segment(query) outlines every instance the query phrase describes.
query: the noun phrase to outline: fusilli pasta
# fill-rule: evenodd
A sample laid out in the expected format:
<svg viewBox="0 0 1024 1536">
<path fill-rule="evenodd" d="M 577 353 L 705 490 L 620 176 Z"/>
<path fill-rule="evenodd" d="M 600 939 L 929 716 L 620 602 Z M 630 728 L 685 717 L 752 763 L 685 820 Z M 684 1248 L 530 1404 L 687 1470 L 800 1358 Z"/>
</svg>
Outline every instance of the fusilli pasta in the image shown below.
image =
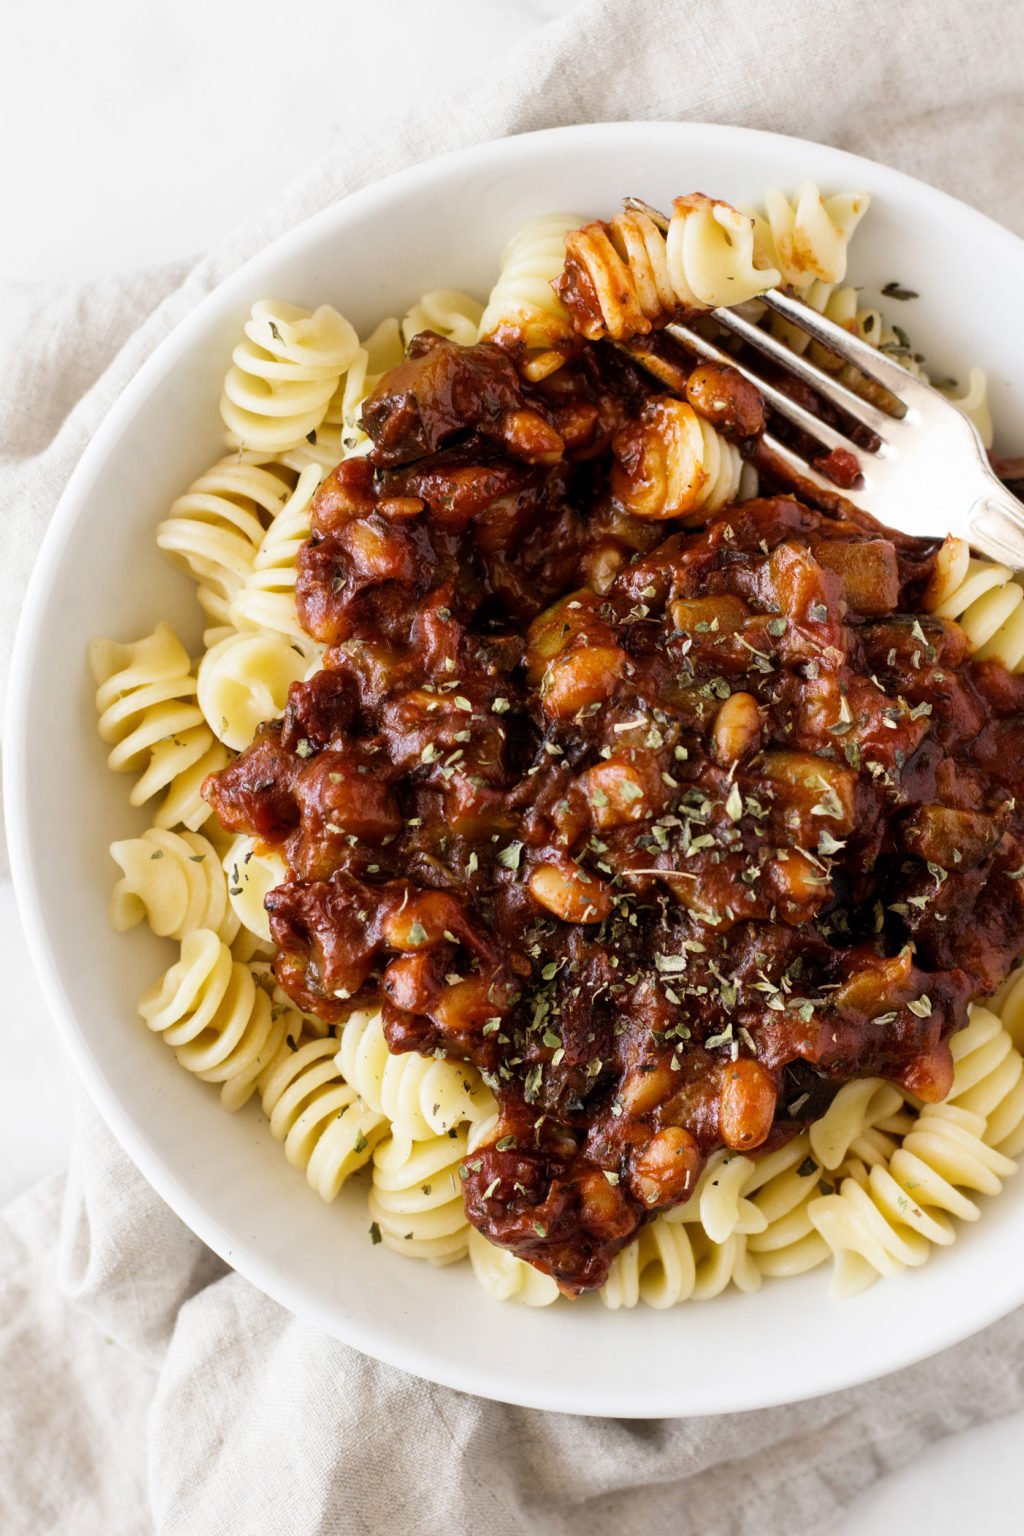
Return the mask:
<svg viewBox="0 0 1024 1536">
<path fill-rule="evenodd" d="M 743 462 L 737 448 L 723 438 L 686 402 L 667 395 L 651 398 L 638 418 L 621 435 L 611 479 L 612 491 L 625 508 L 635 516 L 654 519 L 681 518 L 695 520 L 735 501 L 739 495 Z"/>
<path fill-rule="evenodd" d="M 476 1123 L 495 1113 L 495 1100 L 474 1067 L 456 1061 L 422 1056 L 414 1052 L 391 1054 L 385 1041 L 380 1010 L 360 1010 L 353 1013 L 341 1030 L 337 1061 L 341 1073 L 372 1109 L 385 1115 L 398 1134 L 414 1141 L 441 1136 L 463 1123 Z"/>
<path fill-rule="evenodd" d="M 385 1245 L 406 1257 L 425 1259 L 435 1264 L 447 1264 L 467 1255 L 469 1225 L 463 1205 L 459 1167 L 467 1149 L 466 1133 L 455 1129 L 443 1135 L 414 1141 L 402 1135 L 391 1134 L 377 1145 L 373 1155 L 372 1187 L 369 1196 L 370 1212 Z"/>
<path fill-rule="evenodd" d="M 1002 986 L 990 1000 L 992 1010 L 998 1014 L 1017 1051 L 1024 1051 L 1024 966 L 1020 966 L 1013 971 Z"/>
<path fill-rule="evenodd" d="M 401 323 L 402 338 L 406 347 L 414 337 L 424 331 L 429 330 L 454 341 L 459 345 L 468 346 L 477 342 L 484 307 L 476 299 L 456 289 L 438 289 L 426 292 L 406 314 Z"/>
<path fill-rule="evenodd" d="M 254 305 L 242 340 L 233 352 L 233 364 L 226 375 L 220 409 L 232 445 L 278 454 L 295 447 L 321 424 L 342 377 L 357 355 L 358 337 L 349 322 L 329 305 L 322 305 L 312 314 L 292 304 L 262 300 Z"/>
<path fill-rule="evenodd" d="M 550 1305 L 559 1299 L 558 1285 L 554 1280 L 508 1251 L 491 1243 L 471 1226 L 468 1233 L 468 1254 L 475 1278 L 493 1300 L 510 1301 L 530 1307 L 542 1307 Z"/>
<path fill-rule="evenodd" d="M 526 371 L 528 376 L 538 380 L 559 366 L 563 357 L 560 348 L 573 339 L 569 315 L 551 285 L 564 268 L 567 234 L 581 223 L 578 215 L 550 214 L 531 220 L 512 237 L 503 254 L 499 274 L 480 319 L 479 332 L 481 340 L 493 339 L 520 347 L 527 354 Z"/>
<path fill-rule="evenodd" d="M 1024 588 L 1015 581 L 1009 567 L 973 556 L 966 541 L 949 535 L 938 554 L 930 583 L 924 595 L 924 607 L 938 617 L 955 619 L 964 630 L 971 650 L 979 659 L 993 658 L 1001 661 L 1012 671 L 1019 672 L 1024 664 Z"/>
<path fill-rule="evenodd" d="M 106 762 L 113 771 L 141 773 L 128 797 L 131 805 L 140 807 L 162 791 L 167 793 L 154 818 L 155 826 L 166 828 L 181 825 L 194 832 L 208 820 L 211 811 L 199 793 L 205 776 L 225 766 L 228 756 L 211 732 L 196 701 L 197 682 L 185 649 L 168 623 L 158 623 L 152 634 L 126 644 L 98 638 L 90 647 L 90 664 L 97 686 L 98 734 L 113 746 Z"/>
<path fill-rule="evenodd" d="M 762 267 L 777 269 L 778 279 L 800 292 L 816 281 L 832 284 L 842 281 L 846 274 L 849 240 L 868 207 L 871 199 L 864 193 L 842 193 L 824 198 L 815 184 L 807 182 L 800 187 L 791 199 L 775 188 L 766 193 L 763 212 L 752 213 L 755 258 Z"/>
<path fill-rule="evenodd" d="M 1024 1060 L 998 1015 L 982 1005 L 973 1005 L 968 1025 L 950 1041 L 954 1064 L 954 1079 L 948 1102 L 983 1117 L 986 1122 L 984 1141 L 1007 1158 L 1017 1158 L 1024 1150 Z"/>
<path fill-rule="evenodd" d="M 310 464 L 302 472 L 292 493 L 263 535 L 246 572 L 229 605 L 228 619 L 239 630 L 255 628 L 286 636 L 299 646 L 309 650 L 310 639 L 299 623 L 295 598 L 298 554 L 310 531 L 310 508 L 321 479 L 320 467 Z"/>
<path fill-rule="evenodd" d="M 331 1036 L 300 1043 L 294 1034 L 280 1046 L 273 1060 L 260 1072 L 258 1086 L 262 1105 L 274 1137 L 284 1143 L 285 1156 L 293 1166 L 304 1169 L 310 1186 L 327 1202 L 334 1200 L 346 1179 L 369 1160 L 375 1145 L 389 1132 L 386 1118 L 370 1109 L 339 1073 L 335 1061 L 337 1041 Z"/>
<path fill-rule="evenodd" d="M 139 1012 L 150 1029 L 161 1034 L 181 1064 L 204 1081 L 221 1085 L 221 1101 L 227 1109 L 236 1110 L 249 1099 L 259 1075 L 276 1053 L 288 1029 L 288 1010 L 275 1010 L 267 993 L 257 986 L 247 965 L 234 959 L 227 945 L 212 930 L 201 928 L 187 932 L 181 944 L 180 958 L 139 999 Z"/>
<path fill-rule="evenodd" d="M 851 1295 L 876 1279 L 925 1262 L 933 1245 L 948 1245 L 956 1235 L 950 1217 L 973 1221 L 980 1215 L 979 1207 L 964 1191 L 996 1194 L 1005 1178 L 1015 1171 L 1015 1163 L 984 1143 L 985 1121 L 982 1116 L 948 1103 L 925 1107 L 888 1161 L 875 1163 L 861 1183 L 855 1175 L 844 1178 L 838 1192 L 810 1202 L 809 1217 L 832 1251 L 835 1261 L 832 1295 Z"/>
<path fill-rule="evenodd" d="M 146 919 L 154 934 L 180 941 L 197 927 L 212 930 L 226 945 L 231 943 L 239 929 L 239 920 L 228 901 L 227 882 L 216 850 L 202 835 L 185 830 L 179 833 L 153 826 L 137 838 L 115 841 L 110 848 L 111 856 L 124 872 L 113 889 L 110 912 L 112 925 L 120 933 Z"/>
<path fill-rule="evenodd" d="M 703 310 L 745 302 L 777 284 L 780 275 L 770 261 L 755 266 L 754 221 L 728 204 L 696 194 L 675 199 L 672 214 L 665 233 L 647 212 L 629 208 L 608 222 L 594 222 L 571 232 L 566 241 L 566 266 L 589 287 L 587 303 L 573 312 L 577 329 L 589 339 L 624 340 L 647 332 L 682 310 Z"/>
<path fill-rule="evenodd" d="M 276 517 L 289 495 L 290 480 L 261 465 L 226 458 L 198 478 L 186 492 L 172 503 L 167 518 L 157 526 L 157 545 L 197 580 L 199 602 L 213 626 L 229 624 L 229 607 L 251 567 L 269 522 Z"/>
<path fill-rule="evenodd" d="M 658 1218 L 642 1230 L 639 1238 L 616 1256 L 606 1281 L 600 1292 L 602 1301 L 608 1309 L 632 1308 L 641 1303 L 656 1309 L 664 1309 L 688 1300 L 694 1295 L 697 1279 L 695 1256 L 687 1228 Z"/>
<path fill-rule="evenodd" d="M 231 843 L 222 860 L 228 899 L 238 922 L 263 944 L 269 944 L 271 939 L 268 916 L 263 904 L 267 892 L 288 878 L 288 865 L 281 854 L 270 848 L 260 849 L 252 838 L 240 834 Z"/>
<path fill-rule="evenodd" d="M 278 633 L 231 631 L 204 654 L 198 669 L 198 705 L 208 725 L 221 742 L 236 751 L 247 745 L 259 725 L 282 714 L 290 685 L 318 668 L 320 652 L 307 638 L 303 645 Z"/>
</svg>

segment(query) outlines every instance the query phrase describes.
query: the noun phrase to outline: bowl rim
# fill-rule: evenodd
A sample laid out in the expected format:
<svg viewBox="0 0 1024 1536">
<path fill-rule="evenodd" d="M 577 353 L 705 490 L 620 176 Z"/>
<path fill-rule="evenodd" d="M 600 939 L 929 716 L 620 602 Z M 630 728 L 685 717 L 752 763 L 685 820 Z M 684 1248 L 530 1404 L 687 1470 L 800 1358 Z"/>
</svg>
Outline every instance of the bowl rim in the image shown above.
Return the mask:
<svg viewBox="0 0 1024 1536">
<path fill-rule="evenodd" d="M 13 882 L 33 970 L 61 1040 L 101 1117 L 144 1178 L 198 1238 L 271 1299 L 328 1334 L 389 1365 L 440 1384 L 494 1400 L 545 1410 L 622 1417 L 682 1417 L 766 1407 L 816 1397 L 894 1372 L 962 1340 L 1004 1316 L 1024 1300 L 1024 1270 L 1015 1285 L 1005 1265 L 985 1292 L 973 1287 L 969 1312 L 887 1338 L 884 1357 L 823 1363 L 820 1381 L 796 1395 L 791 1388 L 762 1382 L 756 1394 L 737 1392 L 729 1374 L 710 1384 L 701 1406 L 680 1406 L 669 1391 L 626 1394 L 621 1402 L 609 1393 L 582 1400 L 580 1390 L 538 1377 L 530 1390 L 500 1387 L 483 1363 L 454 1363 L 437 1355 L 410 1329 L 397 1341 L 384 1329 L 376 1332 L 304 1294 L 298 1301 L 272 1264 L 205 1208 L 201 1197 L 152 1146 L 107 1077 L 60 976 L 46 920 L 45 903 L 30 854 L 28 786 L 32 767 L 28 726 L 31 666 L 46 622 L 49 590 L 59 568 L 64 532 L 72 526 L 136 404 L 181 356 L 235 289 L 244 290 L 250 270 L 270 256 L 286 258 L 338 218 L 339 210 L 367 212 L 400 196 L 403 189 L 440 174 L 515 157 L 525 140 L 539 148 L 586 140 L 598 154 L 603 140 L 644 139 L 653 132 L 677 135 L 691 146 L 711 138 L 725 145 L 779 146 L 788 158 L 797 146 L 828 155 L 837 175 L 855 177 L 870 165 L 874 182 L 896 196 L 907 188 L 937 201 L 947 217 L 973 226 L 980 241 L 999 243 L 1024 268 L 1024 242 L 994 220 L 927 183 L 875 161 L 802 138 L 731 125 L 669 120 L 638 121 L 576 124 L 478 142 L 412 165 L 336 200 L 261 247 L 216 285 L 163 337 L 115 399 L 69 477 L 42 540 L 26 590 L 11 659 L 5 719 L 4 811 Z"/>
</svg>

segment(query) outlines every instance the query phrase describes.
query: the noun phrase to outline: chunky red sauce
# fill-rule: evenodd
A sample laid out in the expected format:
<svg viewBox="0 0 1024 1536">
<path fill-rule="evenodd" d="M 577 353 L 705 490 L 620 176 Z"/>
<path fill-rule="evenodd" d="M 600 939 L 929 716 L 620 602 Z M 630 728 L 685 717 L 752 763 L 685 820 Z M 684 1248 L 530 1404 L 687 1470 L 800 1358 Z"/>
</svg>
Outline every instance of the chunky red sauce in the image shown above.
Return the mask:
<svg viewBox="0 0 1024 1536">
<path fill-rule="evenodd" d="M 970 663 L 961 630 L 919 611 L 934 547 L 777 496 L 728 507 L 695 530 L 660 521 L 649 435 L 668 408 L 660 384 L 606 345 L 591 345 L 538 387 L 521 384 L 512 358 L 495 345 L 464 349 L 426 335 L 372 393 L 362 416 L 375 450 L 339 466 L 320 489 L 299 567 L 298 604 L 305 629 L 329 647 L 323 672 L 292 688 L 286 713 L 205 788 L 223 824 L 283 848 L 294 877 L 267 896 L 280 982 L 302 1007 L 338 1022 L 360 1001 L 381 996 L 390 1049 L 443 1052 L 478 1065 L 496 1089 L 502 1112 L 494 1140 L 464 1164 L 466 1212 L 480 1231 L 577 1291 L 600 1285 L 616 1252 L 655 1214 L 687 1198 L 710 1151 L 770 1147 L 821 1114 L 842 1081 L 876 1072 L 933 1101 L 950 1087 L 949 1035 L 964 1023 L 967 1000 L 996 987 L 1024 946 L 1024 684 L 996 663 Z M 759 401 L 731 370 L 699 368 L 685 386 L 689 403 L 750 452 L 763 423 Z"/>
</svg>

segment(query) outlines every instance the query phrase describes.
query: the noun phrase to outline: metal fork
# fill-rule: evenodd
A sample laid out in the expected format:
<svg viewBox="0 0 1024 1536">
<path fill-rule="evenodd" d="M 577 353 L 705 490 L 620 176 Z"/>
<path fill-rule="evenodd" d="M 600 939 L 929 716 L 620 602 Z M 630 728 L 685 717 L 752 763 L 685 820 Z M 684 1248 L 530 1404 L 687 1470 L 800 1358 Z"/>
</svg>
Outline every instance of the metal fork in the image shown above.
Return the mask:
<svg viewBox="0 0 1024 1536">
<path fill-rule="evenodd" d="M 762 443 L 787 471 L 830 506 L 842 501 L 907 534 L 930 536 L 954 534 L 985 554 L 1018 569 L 1024 569 L 1024 505 L 1008 492 L 992 471 L 977 429 L 950 401 L 884 353 L 786 293 L 773 288 L 758 296 L 770 310 L 794 325 L 876 385 L 892 400 L 893 412 L 880 408 L 731 308 L 714 308 L 709 314 L 718 325 L 779 366 L 873 436 L 869 447 L 854 443 L 848 435 L 818 417 L 749 367 L 686 324 L 670 323 L 664 330 L 700 359 L 733 367 L 758 389 L 770 407 L 827 451 L 840 449 L 854 456 L 862 477 L 856 488 L 843 489 L 820 473 L 808 459 L 767 432 Z M 627 206 L 648 214 L 665 231 L 667 218 L 638 199 L 626 199 Z"/>
</svg>

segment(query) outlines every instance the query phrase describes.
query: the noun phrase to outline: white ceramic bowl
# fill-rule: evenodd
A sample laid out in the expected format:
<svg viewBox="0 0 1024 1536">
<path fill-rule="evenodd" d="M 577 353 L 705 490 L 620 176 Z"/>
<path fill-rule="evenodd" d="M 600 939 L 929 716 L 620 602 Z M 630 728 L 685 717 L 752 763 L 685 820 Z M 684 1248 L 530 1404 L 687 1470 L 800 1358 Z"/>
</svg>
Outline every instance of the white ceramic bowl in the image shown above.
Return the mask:
<svg viewBox="0 0 1024 1536">
<path fill-rule="evenodd" d="M 758 202 L 765 188 L 814 180 L 827 190 L 869 190 L 874 207 L 855 239 L 853 273 L 871 296 L 893 278 L 921 293 L 919 300 L 889 307 L 939 368 L 962 378 L 970 361 L 988 369 L 995 416 L 1007 446 L 1022 446 L 1024 244 L 979 214 L 908 177 L 833 149 L 763 133 L 705 125 L 629 124 L 575 127 L 485 144 L 412 169 L 344 200 L 272 244 L 201 304 L 158 349 L 115 406 L 78 466 L 41 550 L 26 602 L 13 669 L 7 737 L 7 823 L 21 909 L 39 979 L 68 1048 L 102 1114 L 147 1179 L 199 1236 L 260 1288 L 309 1322 L 393 1365 L 465 1391 L 529 1406 L 612 1416 L 674 1416 L 754 1408 L 833 1390 L 892 1370 L 959 1340 L 1024 1301 L 1024 1175 L 985 1208 L 982 1219 L 924 1267 L 843 1304 L 828 1300 L 824 1272 L 668 1312 L 609 1313 L 596 1299 L 537 1312 L 489 1301 L 465 1266 L 435 1270 L 370 1245 L 364 1189 L 346 1189 L 335 1206 L 324 1206 L 284 1159 L 256 1108 L 230 1118 L 135 1015 L 136 996 L 171 960 L 171 946 L 142 931 L 118 937 L 107 924 L 111 838 L 142 830 L 147 817 L 127 807 L 127 778 L 108 773 L 96 729 L 85 647 L 94 634 L 131 639 L 166 617 L 195 642 L 200 628 L 191 584 L 171 571 L 154 546 L 154 528 L 170 500 L 220 452 L 217 400 L 228 356 L 252 301 L 263 296 L 336 304 L 362 330 L 433 286 L 461 286 L 485 297 L 506 237 L 528 217 L 550 209 L 608 216 L 626 193 L 660 204 L 695 188 L 738 202 Z"/>
</svg>

